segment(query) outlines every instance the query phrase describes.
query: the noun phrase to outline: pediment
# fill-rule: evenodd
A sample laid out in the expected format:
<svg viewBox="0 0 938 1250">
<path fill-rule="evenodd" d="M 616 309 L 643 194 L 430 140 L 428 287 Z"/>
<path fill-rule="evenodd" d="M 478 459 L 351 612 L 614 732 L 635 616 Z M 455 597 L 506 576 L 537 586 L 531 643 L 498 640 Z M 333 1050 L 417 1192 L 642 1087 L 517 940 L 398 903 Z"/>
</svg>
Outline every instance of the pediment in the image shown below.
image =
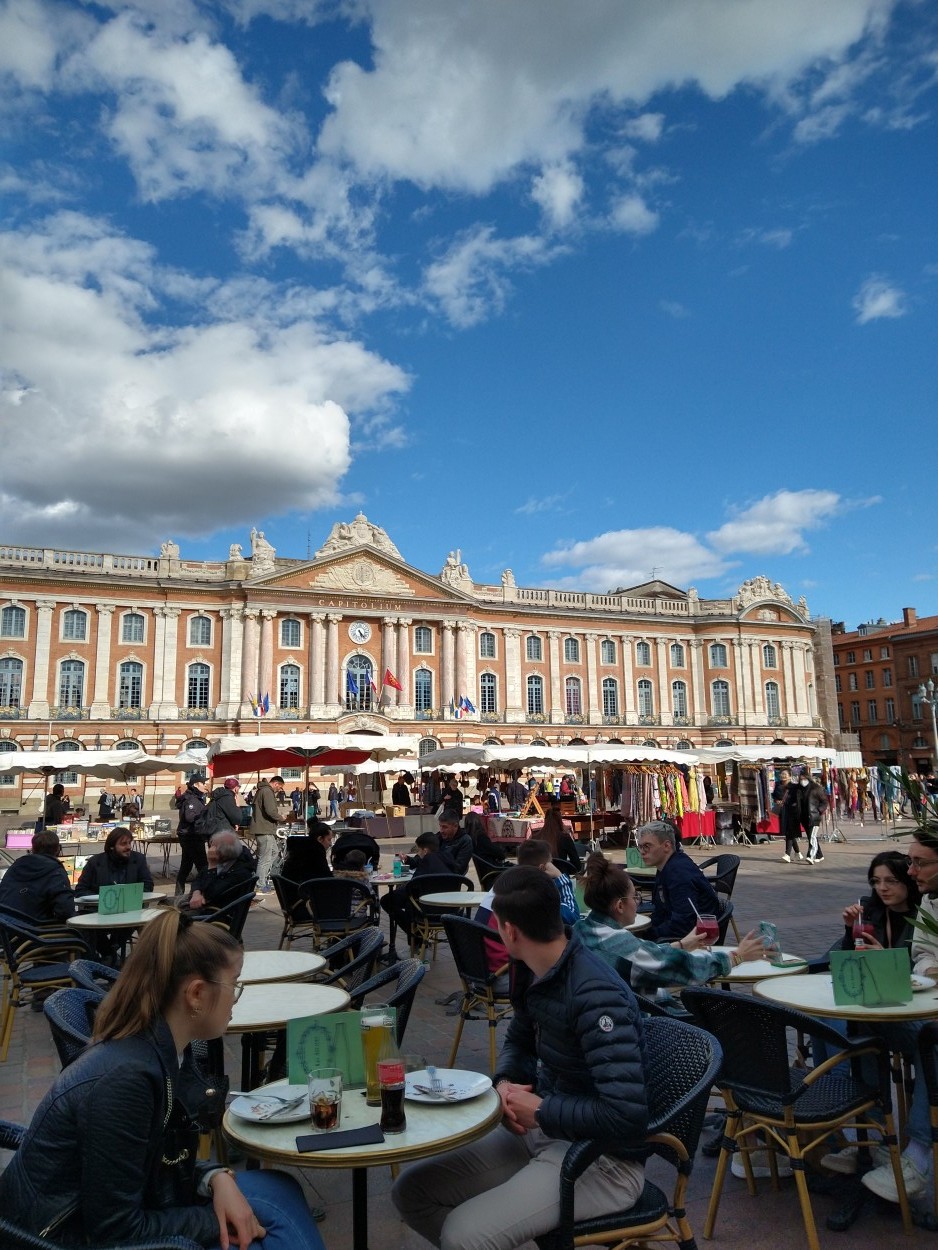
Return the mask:
<svg viewBox="0 0 938 1250">
<path fill-rule="evenodd" d="M 270 574 L 252 581 L 250 585 L 310 593 L 372 595 L 379 597 L 434 599 L 445 602 L 464 597 L 436 579 L 392 557 L 377 554 L 373 547 L 365 546 L 338 556 L 315 559 L 286 571 Z"/>
</svg>

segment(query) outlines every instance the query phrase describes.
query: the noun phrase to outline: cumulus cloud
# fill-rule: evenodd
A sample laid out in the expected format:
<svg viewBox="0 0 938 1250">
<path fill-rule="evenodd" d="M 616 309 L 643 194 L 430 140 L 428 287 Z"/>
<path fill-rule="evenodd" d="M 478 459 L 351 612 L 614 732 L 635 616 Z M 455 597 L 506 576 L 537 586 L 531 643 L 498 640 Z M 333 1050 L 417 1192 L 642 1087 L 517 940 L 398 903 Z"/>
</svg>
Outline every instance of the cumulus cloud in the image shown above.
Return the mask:
<svg viewBox="0 0 938 1250">
<path fill-rule="evenodd" d="M 660 113 L 645 113 L 626 122 L 622 128 L 623 133 L 627 138 L 643 141 L 649 143 L 655 143 L 659 141 L 664 129 L 664 115 Z"/>
<path fill-rule="evenodd" d="M 428 296 L 438 304 L 453 325 L 463 328 L 476 324 L 491 313 L 502 308 L 512 288 L 509 274 L 525 268 L 537 267 L 548 262 L 558 251 L 536 236 L 498 238 L 492 226 L 478 226 L 460 235 L 440 258 L 428 266 L 424 275 L 424 288 Z"/>
<path fill-rule="evenodd" d="M 783 555 L 808 549 L 803 532 L 820 527 L 845 507 L 841 497 L 834 491 L 819 490 L 787 491 L 783 490 L 739 510 L 733 519 L 707 535 L 708 540 L 718 551 L 757 554 Z"/>
<path fill-rule="evenodd" d="M 159 267 L 150 247 L 76 214 L 60 214 L 28 235 L 11 232 L 0 235 L 0 330 L 6 372 L 0 390 L 0 415 L 5 427 L 29 432 L 30 436 L 9 440 L 5 454 L 0 526 L 15 541 L 62 541 L 138 545 L 152 542 L 153 534 L 203 535 L 240 521 L 247 498 L 258 515 L 313 509 L 334 502 L 350 461 L 350 412 L 376 410 L 408 385 L 403 372 L 351 340 L 337 338 L 312 319 L 295 319 L 264 305 L 225 320 L 202 316 L 180 325 L 160 319 L 168 296 L 197 295 L 225 304 L 224 296 Z"/>
<path fill-rule="evenodd" d="M 549 228 L 560 229 L 570 225 L 575 219 L 576 211 L 584 192 L 584 183 L 582 178 L 572 166 L 565 164 L 548 168 L 535 178 L 532 185 L 532 197 L 541 209 Z"/>
<path fill-rule="evenodd" d="M 858 324 L 862 325 L 881 318 L 894 319 L 905 316 L 908 311 L 908 303 L 904 292 L 884 277 L 873 275 L 864 281 L 855 295 L 852 302 Z"/>
<path fill-rule="evenodd" d="M 629 193 L 619 198 L 612 206 L 609 217 L 610 223 L 614 228 L 635 236 L 642 236 L 653 232 L 659 224 L 659 214 L 648 207 L 643 198 L 636 193 Z"/>
<path fill-rule="evenodd" d="M 691 581 L 719 576 L 729 568 L 730 564 L 690 534 L 668 527 L 652 527 L 643 529 L 627 529 L 607 532 L 588 540 L 563 544 L 543 556 L 542 561 L 548 568 L 568 568 L 578 570 L 574 576 L 565 577 L 561 583 L 601 592 L 617 587 L 627 587 L 649 581 L 653 575 L 678 586 L 686 585 Z"/>
</svg>

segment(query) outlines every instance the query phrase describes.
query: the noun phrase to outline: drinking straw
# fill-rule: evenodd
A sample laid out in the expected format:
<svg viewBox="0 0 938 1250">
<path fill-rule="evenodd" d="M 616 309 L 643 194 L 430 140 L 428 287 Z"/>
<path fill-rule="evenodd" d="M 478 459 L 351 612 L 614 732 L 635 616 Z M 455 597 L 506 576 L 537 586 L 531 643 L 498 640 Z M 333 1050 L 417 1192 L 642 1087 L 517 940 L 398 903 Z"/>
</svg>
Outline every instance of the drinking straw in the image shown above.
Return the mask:
<svg viewBox="0 0 938 1250">
<path fill-rule="evenodd" d="M 702 919 L 701 918 L 700 914 L 693 902 L 692 899 L 688 899 L 688 900 L 698 919 Z"/>
</svg>

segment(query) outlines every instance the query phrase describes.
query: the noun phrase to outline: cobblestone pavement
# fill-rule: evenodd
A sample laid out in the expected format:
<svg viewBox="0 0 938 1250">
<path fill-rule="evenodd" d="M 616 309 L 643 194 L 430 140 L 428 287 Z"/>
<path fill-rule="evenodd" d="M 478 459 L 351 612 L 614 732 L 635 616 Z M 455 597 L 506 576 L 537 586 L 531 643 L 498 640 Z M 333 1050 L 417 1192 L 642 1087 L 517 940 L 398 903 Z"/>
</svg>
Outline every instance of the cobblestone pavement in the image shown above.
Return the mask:
<svg viewBox="0 0 938 1250">
<path fill-rule="evenodd" d="M 881 826 L 843 824 L 848 842 L 824 845 L 826 860 L 817 866 L 781 861 L 781 843 L 713 848 L 740 854 L 741 862 L 733 899 L 741 933 L 768 918 L 777 924 L 784 950 L 806 956 L 821 955 L 840 933 L 840 909 L 866 889 L 866 868 L 872 855 L 890 845 Z M 782 1181 L 776 1194 L 768 1181 L 759 1182 L 758 1198 L 749 1197 L 744 1181 L 729 1177 L 726 1184 L 714 1241 L 730 1250 L 771 1243 L 774 1250 L 802 1247 L 805 1242 L 793 1181 Z M 25 1122 L 59 1069 L 43 1015 L 26 1010 L 18 1011 L 8 1061 L 0 1067 L 0 1117 Z M 440 1001 L 457 987 L 449 951 L 443 946 L 421 985 L 408 1028 L 405 1050 L 442 1063 L 447 1059 L 456 1021 Z M 351 1245 L 350 1214 L 351 1174 L 310 1170 L 298 1173 L 310 1191 L 310 1201 L 327 1208 L 327 1218 L 321 1226 L 328 1250 L 343 1250 Z M 388 1197 L 390 1178 L 387 1169 L 373 1169 L 369 1175 L 371 1245 L 419 1250 L 427 1244 L 401 1226 Z M 910 1245 L 893 1210 L 884 1204 L 865 1213 L 861 1223 L 845 1236 L 855 1244 L 876 1244 L 884 1250 Z M 246 949 L 275 949 L 282 928 L 274 894 L 254 906 L 243 933 Z M 715 1164 L 699 1155 L 690 1190 L 689 1215 L 700 1239 Z M 471 1021 L 466 1027 L 458 1060 L 459 1066 L 487 1071 L 487 1024 Z M 845 1235 L 826 1231 L 823 1219 L 837 1204 L 837 1194 L 813 1198 L 823 1248 L 844 1245 Z M 228 1071 L 236 1080 L 240 1067 L 240 1048 L 236 1042 L 228 1047 Z M 916 1229 L 912 1241 L 933 1243 L 936 1235 Z M 698 863 L 712 853 L 708 847 L 690 851 Z M 172 895 L 172 880 L 157 879 L 157 887 Z M 611 851 L 613 859 L 624 860 L 623 851 Z M 385 843 L 386 850 L 403 843 Z"/>
</svg>

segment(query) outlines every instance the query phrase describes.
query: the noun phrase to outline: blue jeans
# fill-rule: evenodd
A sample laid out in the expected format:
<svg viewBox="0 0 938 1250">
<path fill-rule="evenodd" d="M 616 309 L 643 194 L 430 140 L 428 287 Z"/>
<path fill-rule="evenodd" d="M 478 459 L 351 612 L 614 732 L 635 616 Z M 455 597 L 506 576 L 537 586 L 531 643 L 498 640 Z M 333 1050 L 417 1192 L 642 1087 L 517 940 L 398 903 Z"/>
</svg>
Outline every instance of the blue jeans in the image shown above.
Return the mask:
<svg viewBox="0 0 938 1250">
<path fill-rule="evenodd" d="M 299 1183 L 293 1177 L 279 1172 L 258 1170 L 239 1172 L 236 1179 L 239 1187 L 253 1210 L 259 1222 L 268 1232 L 263 1241 L 253 1241 L 249 1250 L 324 1250 L 324 1245 Z"/>
</svg>

